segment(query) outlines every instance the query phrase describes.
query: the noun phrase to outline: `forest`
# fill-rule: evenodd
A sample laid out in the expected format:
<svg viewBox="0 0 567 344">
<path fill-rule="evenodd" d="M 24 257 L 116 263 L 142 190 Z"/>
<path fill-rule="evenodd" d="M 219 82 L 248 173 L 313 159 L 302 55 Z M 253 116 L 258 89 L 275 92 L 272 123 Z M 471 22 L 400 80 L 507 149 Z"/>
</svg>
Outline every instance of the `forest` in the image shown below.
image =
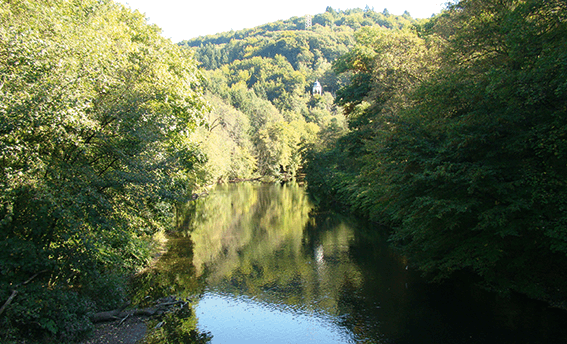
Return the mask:
<svg viewBox="0 0 567 344">
<path fill-rule="evenodd" d="M 202 124 L 209 107 L 202 93 L 203 77 L 190 53 L 161 36 L 159 27 L 148 25 L 142 14 L 133 12 L 111 1 L 86 0 L 46 1 L 2 1 L 0 5 L 0 205 L 0 342 L 74 342 L 89 334 L 93 327 L 90 317 L 94 311 L 115 309 L 127 300 L 127 276 L 145 266 L 152 258 L 157 243 L 166 230 L 172 230 L 175 204 L 187 200 L 191 194 L 189 173 L 203 158 L 189 134 Z"/>
<path fill-rule="evenodd" d="M 390 242 L 432 281 L 440 282 L 458 273 L 473 274 L 484 287 L 504 293 L 519 292 L 563 308 L 567 306 L 563 291 L 567 286 L 567 4 L 561 0 L 460 0 L 430 19 L 414 20 L 407 11 L 401 17 L 369 9 L 327 10 L 312 16 L 310 26 L 302 16 L 270 23 L 254 28 L 189 39 L 175 44 L 161 36 L 159 27 L 148 24 L 143 15 L 108 0 L 32 1 L 2 1 L 0 7 L 0 341 L 79 341 L 92 331 L 91 313 L 121 306 L 128 298 L 128 277 L 148 265 L 168 232 L 173 230 L 179 206 L 216 183 L 246 180 L 282 182 L 304 177 L 310 195 L 319 207 L 332 206 L 389 227 Z M 316 80 L 324 87 L 321 95 L 311 92 Z"/>
<path fill-rule="evenodd" d="M 389 31 L 378 28 L 363 28 L 356 32 L 356 45 L 334 62 L 336 73 L 351 73 L 350 84 L 338 90 L 335 103 L 343 108 L 348 120 L 348 132 L 327 143 L 316 145 L 308 154 L 306 172 L 309 187 L 322 200 L 331 201 L 391 228 L 390 241 L 419 269 L 436 282 L 458 273 L 474 273 L 485 287 L 505 293 L 514 290 L 565 308 L 567 236 L 566 182 L 567 170 L 567 4 L 562 1 L 486 1 L 466 0 L 450 6 L 441 14 L 409 30 Z"/>
<path fill-rule="evenodd" d="M 328 138 L 339 135 L 348 129 L 340 106 L 334 103 L 335 93 L 349 82 L 350 73 L 337 74 L 333 68 L 333 62 L 350 50 L 355 44 L 355 32 L 362 27 L 382 27 L 389 30 L 409 29 L 416 21 L 407 13 L 402 16 L 390 15 L 387 10 L 378 13 L 368 8 L 339 11 L 329 7 L 324 13 L 313 16 L 311 20 L 312 26 L 306 27 L 305 17 L 296 17 L 241 31 L 221 33 L 179 42 L 180 46 L 191 50 L 203 69 L 205 96 L 214 109 L 206 117 L 206 126 L 198 129 L 193 137 L 198 142 L 202 142 L 201 148 L 209 160 L 197 173 L 196 178 L 202 184 L 238 179 L 261 179 L 265 181 L 285 181 L 295 178 L 302 168 L 306 150 L 321 137 Z M 312 95 L 312 86 L 317 80 L 323 85 L 323 93 Z"/>
</svg>

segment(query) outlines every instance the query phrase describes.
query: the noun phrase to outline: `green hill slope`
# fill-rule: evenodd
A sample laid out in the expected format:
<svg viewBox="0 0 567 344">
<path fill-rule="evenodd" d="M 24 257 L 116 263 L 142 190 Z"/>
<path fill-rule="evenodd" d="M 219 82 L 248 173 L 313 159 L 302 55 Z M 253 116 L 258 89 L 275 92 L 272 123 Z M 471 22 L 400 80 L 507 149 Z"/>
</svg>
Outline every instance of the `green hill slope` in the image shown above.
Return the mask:
<svg viewBox="0 0 567 344">
<path fill-rule="evenodd" d="M 402 16 L 389 15 L 386 11 L 379 13 L 367 8 L 337 11 L 329 7 L 325 12 L 311 17 L 311 25 L 306 25 L 306 17 L 295 17 L 245 30 L 226 32 L 184 41 L 178 45 L 194 51 L 195 57 L 205 70 L 209 100 L 215 109 L 233 107 L 232 115 L 236 114 L 250 125 L 245 132 L 230 126 L 225 117 L 228 112 L 215 110 L 210 114 L 209 123 L 226 123 L 209 132 L 203 131 L 195 140 L 211 146 L 214 130 L 224 139 L 212 145 L 223 145 L 230 138 L 238 152 L 229 154 L 233 161 L 221 163 L 225 168 L 210 167 L 215 173 L 206 176 L 208 183 L 221 179 L 248 178 L 261 176 L 280 179 L 291 179 L 301 166 L 303 149 L 317 139 L 317 133 L 331 128 L 335 131 L 345 130 L 345 122 L 341 112 L 334 104 L 334 94 L 348 82 L 349 74 L 338 76 L 333 70 L 333 62 L 346 53 L 354 46 L 356 31 L 363 27 L 378 26 L 394 30 L 412 27 L 417 22 L 406 13 Z M 321 95 L 312 95 L 312 85 L 318 80 L 324 88 Z M 243 166 L 243 158 L 247 167 L 236 170 L 230 166 Z"/>
</svg>

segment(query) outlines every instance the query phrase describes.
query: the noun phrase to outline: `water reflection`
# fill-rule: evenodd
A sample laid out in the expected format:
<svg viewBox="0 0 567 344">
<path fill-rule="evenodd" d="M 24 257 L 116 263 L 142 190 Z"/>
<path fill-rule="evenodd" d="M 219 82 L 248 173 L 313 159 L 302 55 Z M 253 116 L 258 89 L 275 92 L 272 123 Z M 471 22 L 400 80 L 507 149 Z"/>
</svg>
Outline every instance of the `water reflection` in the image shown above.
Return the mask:
<svg viewBox="0 0 567 344">
<path fill-rule="evenodd" d="M 475 288 L 467 281 L 455 281 L 439 286 L 425 283 L 416 273 L 406 269 L 407 262 L 392 251 L 378 229 L 331 213 L 312 214 L 312 206 L 303 190 L 297 186 L 238 184 L 218 187 L 209 197 L 190 204 L 185 213 L 192 215 L 179 220 L 187 229 L 176 242 L 172 252 L 175 259 L 162 268 L 170 272 L 162 284 L 171 283 L 172 287 L 199 300 L 196 306 L 200 329 L 212 332 L 214 343 L 354 343 L 567 343 L 567 332 L 563 326 L 567 321 L 564 311 L 549 310 L 539 303 L 503 299 Z M 181 258 L 184 248 L 190 259 L 190 264 Z"/>
<path fill-rule="evenodd" d="M 193 243 L 190 237 L 181 237 L 171 237 L 168 251 L 159 259 L 153 268 L 139 274 L 134 278 L 132 287 L 130 292 L 133 304 L 139 307 L 145 307 L 150 305 L 154 301 L 167 296 L 174 295 L 180 298 L 186 299 L 193 298 L 200 293 L 203 288 L 198 280 L 196 271 L 193 262 Z"/>
<path fill-rule="evenodd" d="M 222 343 L 321 343 L 329 344 L 354 342 L 349 331 L 334 324 L 334 319 L 323 312 L 305 312 L 279 304 L 262 301 L 243 296 L 236 296 L 232 294 L 220 294 L 208 292 L 200 302 L 197 310 L 197 314 L 202 327 L 215 334 L 213 342 Z"/>
</svg>

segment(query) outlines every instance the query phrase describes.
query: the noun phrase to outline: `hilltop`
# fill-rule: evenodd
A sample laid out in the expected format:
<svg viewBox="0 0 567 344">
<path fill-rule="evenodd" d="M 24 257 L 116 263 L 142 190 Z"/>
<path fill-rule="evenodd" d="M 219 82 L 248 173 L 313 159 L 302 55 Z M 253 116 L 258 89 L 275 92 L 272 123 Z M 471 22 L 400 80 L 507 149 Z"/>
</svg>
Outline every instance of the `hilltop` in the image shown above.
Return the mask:
<svg viewBox="0 0 567 344">
<path fill-rule="evenodd" d="M 211 130 L 201 130 L 195 139 L 200 143 L 209 159 L 213 156 L 219 157 L 208 170 L 216 172 L 207 176 L 209 182 L 220 180 L 264 177 L 268 178 L 285 179 L 293 178 L 302 165 L 304 147 L 318 139 L 317 134 L 337 135 L 347 129 L 342 111 L 333 102 L 337 91 L 349 82 L 349 73 L 340 76 L 335 73 L 332 65 L 354 46 L 357 32 L 366 28 L 381 28 L 385 30 L 409 29 L 418 23 L 407 12 L 401 16 L 390 15 L 386 10 L 380 13 L 368 8 L 338 11 L 328 7 L 324 13 L 274 22 L 243 30 L 226 32 L 181 41 L 179 45 L 191 50 L 202 68 L 209 100 L 214 108 L 208 119 Z M 321 95 L 312 96 L 312 86 L 316 80 L 324 87 Z"/>
</svg>

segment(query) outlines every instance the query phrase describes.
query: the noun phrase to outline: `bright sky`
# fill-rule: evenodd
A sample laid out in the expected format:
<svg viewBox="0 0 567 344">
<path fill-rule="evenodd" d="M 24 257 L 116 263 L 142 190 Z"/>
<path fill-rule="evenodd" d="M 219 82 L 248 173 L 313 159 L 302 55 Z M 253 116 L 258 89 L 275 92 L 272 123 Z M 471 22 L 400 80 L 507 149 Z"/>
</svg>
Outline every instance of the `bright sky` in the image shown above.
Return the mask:
<svg viewBox="0 0 567 344">
<path fill-rule="evenodd" d="M 401 15 L 406 10 L 415 18 L 427 18 L 440 12 L 448 0 L 290 0 L 270 1 L 246 0 L 114 0 L 136 10 L 145 13 L 150 23 L 157 24 L 163 31 L 163 35 L 176 43 L 180 41 L 200 36 L 253 27 L 274 21 L 288 19 L 295 16 L 314 15 L 325 12 L 327 6 L 343 10 L 354 8 L 360 8 L 364 9 L 367 5 L 379 13 L 386 7 L 391 14 Z"/>
</svg>

